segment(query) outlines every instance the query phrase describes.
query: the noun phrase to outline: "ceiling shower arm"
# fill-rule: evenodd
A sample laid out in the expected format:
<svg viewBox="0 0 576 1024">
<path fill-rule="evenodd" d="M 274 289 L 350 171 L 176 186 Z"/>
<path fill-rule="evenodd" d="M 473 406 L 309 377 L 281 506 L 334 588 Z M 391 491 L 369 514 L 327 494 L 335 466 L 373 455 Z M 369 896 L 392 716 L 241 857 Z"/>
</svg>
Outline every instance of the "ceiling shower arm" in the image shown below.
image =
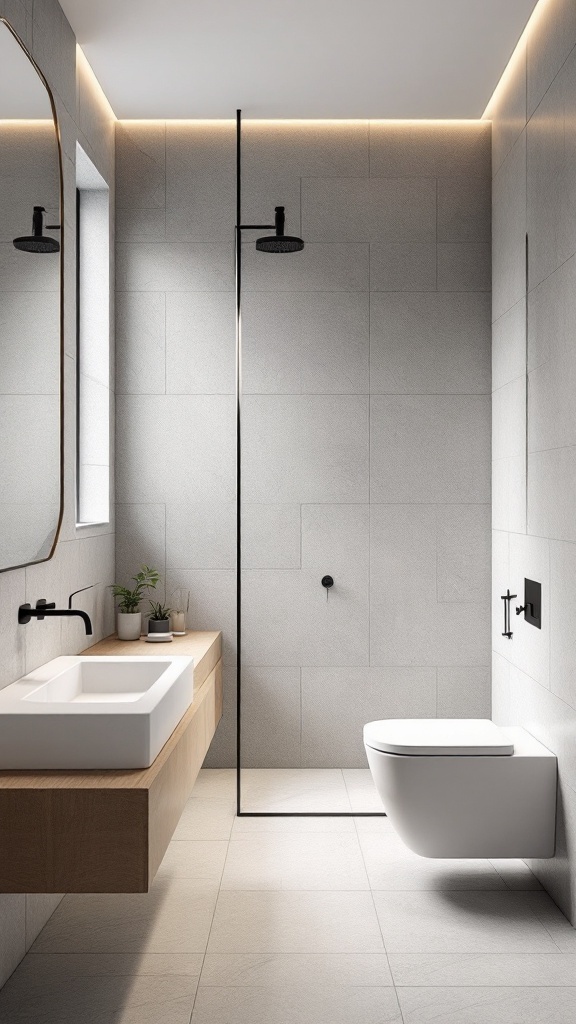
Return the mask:
<svg viewBox="0 0 576 1024">
<path fill-rule="evenodd" d="M 242 224 L 238 226 L 238 230 L 275 230 L 276 226 L 275 224 L 266 224 L 262 225 L 248 224 Z"/>
</svg>

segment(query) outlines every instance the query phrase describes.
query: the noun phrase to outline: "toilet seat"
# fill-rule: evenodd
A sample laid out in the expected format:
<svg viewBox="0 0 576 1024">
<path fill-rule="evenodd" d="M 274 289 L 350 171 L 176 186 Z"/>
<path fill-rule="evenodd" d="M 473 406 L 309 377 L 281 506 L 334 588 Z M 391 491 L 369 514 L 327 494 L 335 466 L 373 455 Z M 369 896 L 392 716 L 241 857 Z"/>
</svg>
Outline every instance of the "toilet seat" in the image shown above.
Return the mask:
<svg viewBox="0 0 576 1024">
<path fill-rule="evenodd" d="M 413 756 L 509 756 L 514 754 L 514 745 L 501 729 L 490 720 L 482 719 L 392 719 L 372 722 L 364 726 L 364 742 L 368 747 L 388 753 Z"/>
</svg>

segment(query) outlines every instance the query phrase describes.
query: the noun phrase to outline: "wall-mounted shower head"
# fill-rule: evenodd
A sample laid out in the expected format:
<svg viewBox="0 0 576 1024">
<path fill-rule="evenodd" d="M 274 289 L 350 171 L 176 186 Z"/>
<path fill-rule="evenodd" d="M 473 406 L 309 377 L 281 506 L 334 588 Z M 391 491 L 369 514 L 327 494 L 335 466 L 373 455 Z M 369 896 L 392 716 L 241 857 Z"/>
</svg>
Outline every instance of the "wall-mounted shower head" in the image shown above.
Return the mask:
<svg viewBox="0 0 576 1024">
<path fill-rule="evenodd" d="M 27 252 L 44 253 L 52 253 L 59 252 L 60 248 L 60 244 L 56 239 L 43 235 L 43 217 L 45 212 L 45 208 L 40 206 L 34 206 L 32 228 L 32 235 L 28 236 L 21 236 L 14 239 L 13 244 L 16 249 Z M 60 225 L 47 225 L 49 230 L 55 230 L 59 229 Z"/>
<path fill-rule="evenodd" d="M 256 242 L 256 250 L 269 253 L 290 253 L 301 251 L 304 247 L 304 241 L 296 236 L 284 235 L 285 213 L 285 209 L 282 205 L 275 207 L 275 226 L 276 234 L 259 238 Z"/>
</svg>

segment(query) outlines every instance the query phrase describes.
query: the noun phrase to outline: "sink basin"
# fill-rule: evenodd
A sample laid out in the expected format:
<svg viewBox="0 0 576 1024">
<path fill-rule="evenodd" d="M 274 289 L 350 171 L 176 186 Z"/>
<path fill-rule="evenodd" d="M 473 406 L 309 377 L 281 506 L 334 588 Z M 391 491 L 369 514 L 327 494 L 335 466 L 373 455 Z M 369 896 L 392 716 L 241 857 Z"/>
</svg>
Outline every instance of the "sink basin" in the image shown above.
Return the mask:
<svg viewBox="0 0 576 1024">
<path fill-rule="evenodd" d="M 150 766 L 193 700 L 193 658 L 184 656 L 88 657 L 77 656 L 57 658 L 0 691 L 0 770 L 37 769 L 136 769 Z"/>
</svg>

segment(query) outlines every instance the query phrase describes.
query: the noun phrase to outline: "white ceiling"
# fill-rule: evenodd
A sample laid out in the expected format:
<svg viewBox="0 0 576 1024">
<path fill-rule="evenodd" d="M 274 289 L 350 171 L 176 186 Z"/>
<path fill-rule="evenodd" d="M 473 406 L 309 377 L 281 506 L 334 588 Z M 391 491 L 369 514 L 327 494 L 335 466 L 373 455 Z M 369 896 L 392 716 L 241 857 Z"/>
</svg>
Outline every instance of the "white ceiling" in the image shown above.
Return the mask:
<svg viewBox="0 0 576 1024">
<path fill-rule="evenodd" d="M 61 0 L 62 6 L 118 118 L 232 118 L 237 106 L 251 118 L 473 118 L 481 115 L 537 0 L 162 0 Z"/>
</svg>

